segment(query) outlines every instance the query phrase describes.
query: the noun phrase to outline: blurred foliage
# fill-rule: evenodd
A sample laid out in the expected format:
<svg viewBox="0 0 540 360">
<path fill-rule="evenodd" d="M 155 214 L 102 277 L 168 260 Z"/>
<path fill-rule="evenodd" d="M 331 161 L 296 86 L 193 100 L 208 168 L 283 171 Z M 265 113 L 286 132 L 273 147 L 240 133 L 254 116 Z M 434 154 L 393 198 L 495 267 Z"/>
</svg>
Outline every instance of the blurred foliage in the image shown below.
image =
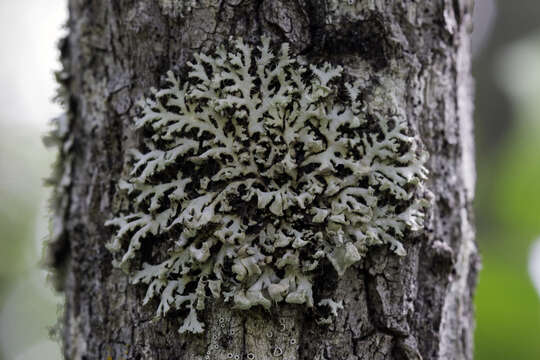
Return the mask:
<svg viewBox="0 0 540 360">
<path fill-rule="evenodd" d="M 478 161 L 477 206 L 478 222 L 478 238 L 483 258 L 483 269 L 480 276 L 476 299 L 477 319 L 476 344 L 476 360 L 540 359 L 540 299 L 527 272 L 528 254 L 531 244 L 540 234 L 540 36 L 513 44 L 503 52 L 497 65 L 498 82 L 511 101 L 513 127 L 499 144 L 496 158 L 479 150 Z"/>
<path fill-rule="evenodd" d="M 49 339 L 48 328 L 56 323 L 58 298 L 54 297 L 45 280 L 45 272 L 39 268 L 42 243 L 47 233 L 47 191 L 43 186 L 43 178 L 48 176 L 53 153 L 44 150 L 41 139 L 48 120 L 59 113 L 60 108 L 49 100 L 54 96 L 56 86 L 52 72 L 57 66 L 58 53 L 55 44 L 63 33 L 61 25 L 66 19 L 67 1 L 27 0 L 23 1 L 0 1 L 0 43 L 2 51 L 0 57 L 0 306 L 0 360 L 60 360 L 58 345 Z"/>
<path fill-rule="evenodd" d="M 537 294 L 531 285 L 526 269 L 525 261 L 518 267 L 508 264 L 502 259 L 494 257 L 483 245 L 484 268 L 480 275 L 480 280 L 476 298 L 477 314 L 476 347 L 476 360 L 531 360 L 540 359 L 540 344 L 538 340 L 540 333 L 540 308 Z M 522 252 L 522 257 L 526 260 L 526 254 Z M 514 252 L 511 245 L 509 250 Z"/>
<path fill-rule="evenodd" d="M 28 128 L 17 129 L 12 126 L 1 125 L 0 130 L 2 137 L 0 143 L 0 170 L 2 175 L 0 179 L 0 203 L 4 206 L 0 206 L 0 227 L 2 231 L 0 235 L 0 245 L 2 249 L 0 253 L 0 277 L 7 278 L 26 269 L 25 259 L 26 249 L 29 243 L 23 239 L 32 239 L 35 229 L 34 224 L 38 208 L 36 203 L 43 191 L 40 180 L 36 176 L 36 167 L 40 166 L 39 158 L 33 159 L 37 151 L 39 152 L 39 143 L 35 144 L 35 139 L 32 139 Z M 29 129 L 35 134 L 36 130 Z"/>
<path fill-rule="evenodd" d="M 41 142 L 39 130 L 35 128 L 18 124 L 12 125 L 0 121 L 0 197 L 0 276 L 0 359 L 12 360 L 35 359 L 37 357 L 26 357 L 32 354 L 31 349 L 35 346 L 40 349 L 40 359 L 58 359 L 58 347 L 48 339 L 48 328 L 56 323 L 56 304 L 58 300 L 53 297 L 50 287 L 46 284 L 44 271 L 40 270 L 38 266 L 41 252 L 41 241 L 45 238 L 47 230 L 46 209 L 47 192 L 42 185 L 42 180 L 49 171 L 49 165 L 52 159 L 52 154 L 45 151 Z"/>
</svg>

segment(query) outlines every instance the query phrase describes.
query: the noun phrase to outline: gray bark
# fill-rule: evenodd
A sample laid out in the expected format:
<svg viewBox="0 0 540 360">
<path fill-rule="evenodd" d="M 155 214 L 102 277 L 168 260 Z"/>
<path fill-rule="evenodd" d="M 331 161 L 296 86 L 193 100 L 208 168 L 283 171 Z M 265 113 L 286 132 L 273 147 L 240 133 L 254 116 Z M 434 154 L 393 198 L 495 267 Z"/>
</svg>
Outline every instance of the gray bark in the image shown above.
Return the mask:
<svg viewBox="0 0 540 360">
<path fill-rule="evenodd" d="M 72 135 L 70 185 L 63 187 L 66 199 L 60 241 L 53 246 L 54 261 L 66 299 L 62 334 L 65 359 L 203 359 L 210 348 L 212 359 L 242 358 L 269 359 L 348 359 L 472 359 L 473 297 L 478 266 L 471 210 L 474 188 L 474 174 L 470 63 L 470 39 L 472 0 L 351 0 L 199 0 L 192 9 L 180 6 L 188 0 L 95 0 L 70 0 L 69 34 L 62 47 L 62 60 L 69 76 L 64 79 L 68 93 Z M 216 302 L 203 314 L 208 329 L 204 335 L 178 335 L 179 320 L 172 316 L 153 322 L 154 306 L 141 306 L 145 289 L 128 284 L 126 275 L 114 268 L 105 245 L 114 232 L 103 223 L 114 216 L 115 196 L 127 151 L 137 140 L 131 125 L 136 101 L 160 82 L 160 77 L 170 68 L 182 68 L 195 51 L 208 51 L 231 36 L 256 44 L 264 33 L 276 43 L 287 41 L 295 54 L 341 63 L 350 74 L 368 73 L 374 77 L 403 76 L 406 88 L 396 89 L 411 126 L 418 132 L 426 150 L 430 152 L 428 186 L 434 196 L 423 235 L 406 240 L 407 257 L 396 256 L 386 247 L 371 249 L 365 261 L 353 267 L 340 279 L 330 276 L 322 280 L 346 306 L 330 328 L 317 325 L 313 316 L 300 307 L 282 306 L 270 312 L 259 310 L 240 312 Z M 219 327 L 219 317 L 225 317 L 225 328 Z"/>
</svg>

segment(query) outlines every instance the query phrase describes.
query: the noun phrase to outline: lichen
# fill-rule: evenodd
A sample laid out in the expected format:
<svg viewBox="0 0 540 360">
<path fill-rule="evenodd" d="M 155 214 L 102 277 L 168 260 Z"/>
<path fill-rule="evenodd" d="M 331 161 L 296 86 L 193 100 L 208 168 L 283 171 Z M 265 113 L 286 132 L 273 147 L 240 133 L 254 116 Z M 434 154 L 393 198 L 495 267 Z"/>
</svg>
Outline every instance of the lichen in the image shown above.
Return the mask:
<svg viewBox="0 0 540 360">
<path fill-rule="evenodd" d="M 343 301 L 335 302 L 334 300 L 327 298 L 325 298 L 318 302 L 317 306 L 326 306 L 329 308 L 331 316 L 323 318 L 318 319 L 318 323 L 321 324 L 330 324 L 332 321 L 332 316 L 337 317 L 338 315 L 338 311 L 343 309 Z"/>
<path fill-rule="evenodd" d="M 183 78 L 168 72 L 167 84 L 139 103 L 141 110 L 134 127 L 144 136 L 140 148 L 131 150 L 132 159 L 127 163 L 129 174 L 118 186 L 131 199 L 130 208 L 106 223 L 118 229 L 108 248 L 115 256 L 114 265 L 132 273 L 131 282 L 147 284 L 145 304 L 155 297 L 159 299 L 156 316 L 163 316 L 172 309 L 180 310 L 185 320 L 179 332 L 203 333 L 204 326 L 197 317 L 197 312 L 203 310 L 209 297 L 232 302 L 235 308 L 245 310 L 258 305 L 268 308 L 279 302 L 314 306 L 313 279 L 324 263 L 330 263 L 339 275 L 361 260 L 371 246 L 387 244 L 400 256 L 407 254 L 402 241 L 407 232 L 421 230 L 424 214 L 423 183 L 428 173 L 424 166 L 426 155 L 420 152 L 402 112 L 396 110 L 395 98 L 376 92 L 370 95 L 379 100 L 368 106 L 363 100 L 365 91 L 359 82 L 346 83 L 342 68 L 328 63 L 316 65 L 290 55 L 287 42 L 274 54 L 268 38 L 263 38 L 260 46 L 253 47 L 240 40 L 219 48 L 212 54 L 197 54 Z M 142 269 L 129 270 L 143 243 L 154 249 L 168 248 L 167 254 L 156 252 L 146 256 Z M 338 303 L 322 300 L 320 304 L 330 306 L 333 313 L 337 313 Z"/>
<path fill-rule="evenodd" d="M 70 70 L 68 62 L 61 56 L 62 69 L 54 73 L 58 87 L 54 101 L 64 109 L 63 113 L 51 120 L 51 129 L 43 138 L 43 142 L 47 147 L 54 148 L 57 152 L 56 159 L 52 167 L 52 173 L 45 181 L 46 185 L 52 187 L 52 192 L 49 202 L 49 209 L 51 213 L 49 232 L 44 249 L 43 264 L 49 271 L 49 277 L 55 289 L 59 291 L 63 290 L 62 267 L 65 262 L 65 254 L 67 245 L 65 224 L 68 214 L 70 198 L 69 192 L 72 182 L 72 169 L 73 157 L 72 150 L 74 139 L 71 130 L 73 112 L 71 108 L 69 92 Z M 57 46 L 64 53 L 63 49 L 66 45 L 66 39 L 62 39 Z"/>
</svg>

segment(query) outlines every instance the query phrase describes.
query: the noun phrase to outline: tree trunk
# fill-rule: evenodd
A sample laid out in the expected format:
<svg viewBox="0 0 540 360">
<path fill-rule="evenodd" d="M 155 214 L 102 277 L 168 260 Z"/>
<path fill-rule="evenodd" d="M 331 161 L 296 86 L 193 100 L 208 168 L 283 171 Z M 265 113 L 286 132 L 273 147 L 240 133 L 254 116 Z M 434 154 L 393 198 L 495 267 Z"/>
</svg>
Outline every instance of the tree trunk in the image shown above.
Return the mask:
<svg viewBox="0 0 540 360">
<path fill-rule="evenodd" d="M 51 246 L 58 279 L 66 297 L 62 336 L 65 359 L 204 359 L 207 353 L 211 359 L 340 359 L 472 359 L 474 321 L 472 299 L 478 266 L 471 210 L 475 179 L 472 132 L 472 83 L 470 73 L 470 40 L 472 0 L 423 0 L 411 1 L 357 0 L 138 0 L 98 1 L 69 0 L 69 33 L 61 48 L 69 119 L 60 166 L 66 180 L 57 189 L 55 242 Z M 428 187 L 434 195 L 422 237 L 407 240 L 407 256 L 399 257 L 384 246 L 370 249 L 365 260 L 349 269 L 334 285 L 337 297 L 344 299 L 344 308 L 331 326 L 322 327 L 300 307 L 280 305 L 270 312 L 260 310 L 236 311 L 221 303 L 211 304 L 204 314 L 208 330 L 202 335 L 179 335 L 175 316 L 153 322 L 154 308 L 142 305 L 143 289 L 129 283 L 125 274 L 111 266 L 111 256 L 105 247 L 114 231 L 103 224 L 114 216 L 115 195 L 128 149 L 138 140 L 131 125 L 136 101 L 157 85 L 168 69 L 182 68 L 195 52 L 209 51 L 232 36 L 256 45 L 265 34 L 275 43 L 290 42 L 292 53 L 342 64 L 349 74 L 404 78 L 406 87 L 393 90 L 411 128 L 418 132 L 425 149 L 430 153 Z"/>
</svg>

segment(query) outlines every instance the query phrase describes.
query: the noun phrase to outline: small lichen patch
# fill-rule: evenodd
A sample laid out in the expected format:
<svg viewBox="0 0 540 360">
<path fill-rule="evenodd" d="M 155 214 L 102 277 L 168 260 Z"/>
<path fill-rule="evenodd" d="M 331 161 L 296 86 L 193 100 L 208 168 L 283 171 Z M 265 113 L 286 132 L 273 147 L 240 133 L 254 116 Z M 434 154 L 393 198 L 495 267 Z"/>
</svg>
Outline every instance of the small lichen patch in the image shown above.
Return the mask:
<svg viewBox="0 0 540 360">
<path fill-rule="evenodd" d="M 324 318 L 322 318 L 318 319 L 318 323 L 321 324 L 331 324 L 332 320 L 332 316 L 337 317 L 338 313 L 338 311 L 343 309 L 343 301 L 335 302 L 334 300 L 326 298 L 327 299 L 323 299 L 316 305 L 321 306 L 326 306 L 329 308 L 331 316 Z"/>
<path fill-rule="evenodd" d="M 375 93 L 369 96 L 381 97 L 381 106 L 365 106 L 360 83 L 345 83 L 341 67 L 329 64 L 315 65 L 290 55 L 287 42 L 275 55 L 266 37 L 260 46 L 252 47 L 239 40 L 227 48 L 221 46 L 212 54 L 198 54 L 189 66 L 190 72 L 181 78 L 169 71 L 165 86 L 140 103 L 141 113 L 134 123 L 145 139 L 140 148 L 131 150 L 132 160 L 128 163 L 129 175 L 119 186 L 131 199 L 130 210 L 106 223 L 119 229 L 108 247 L 116 256 L 115 265 L 127 270 L 144 242 L 157 248 L 168 248 L 167 256 L 144 264 L 132 274 L 132 282 L 147 284 L 145 304 L 155 297 L 159 299 L 156 315 L 163 316 L 172 309 L 181 310 L 186 315 L 179 332 L 202 333 L 204 328 L 196 313 L 203 310 L 209 297 L 222 298 L 242 311 L 258 305 L 268 308 L 279 302 L 314 306 L 312 280 L 324 261 L 331 263 L 339 275 L 363 258 L 370 246 L 388 244 L 400 257 L 406 253 L 402 240 L 407 232 L 421 229 L 424 215 L 423 182 L 426 178 L 425 155 L 419 152 L 402 113 L 396 110 L 393 96 Z M 322 300 L 336 314 L 339 303 Z"/>
</svg>

